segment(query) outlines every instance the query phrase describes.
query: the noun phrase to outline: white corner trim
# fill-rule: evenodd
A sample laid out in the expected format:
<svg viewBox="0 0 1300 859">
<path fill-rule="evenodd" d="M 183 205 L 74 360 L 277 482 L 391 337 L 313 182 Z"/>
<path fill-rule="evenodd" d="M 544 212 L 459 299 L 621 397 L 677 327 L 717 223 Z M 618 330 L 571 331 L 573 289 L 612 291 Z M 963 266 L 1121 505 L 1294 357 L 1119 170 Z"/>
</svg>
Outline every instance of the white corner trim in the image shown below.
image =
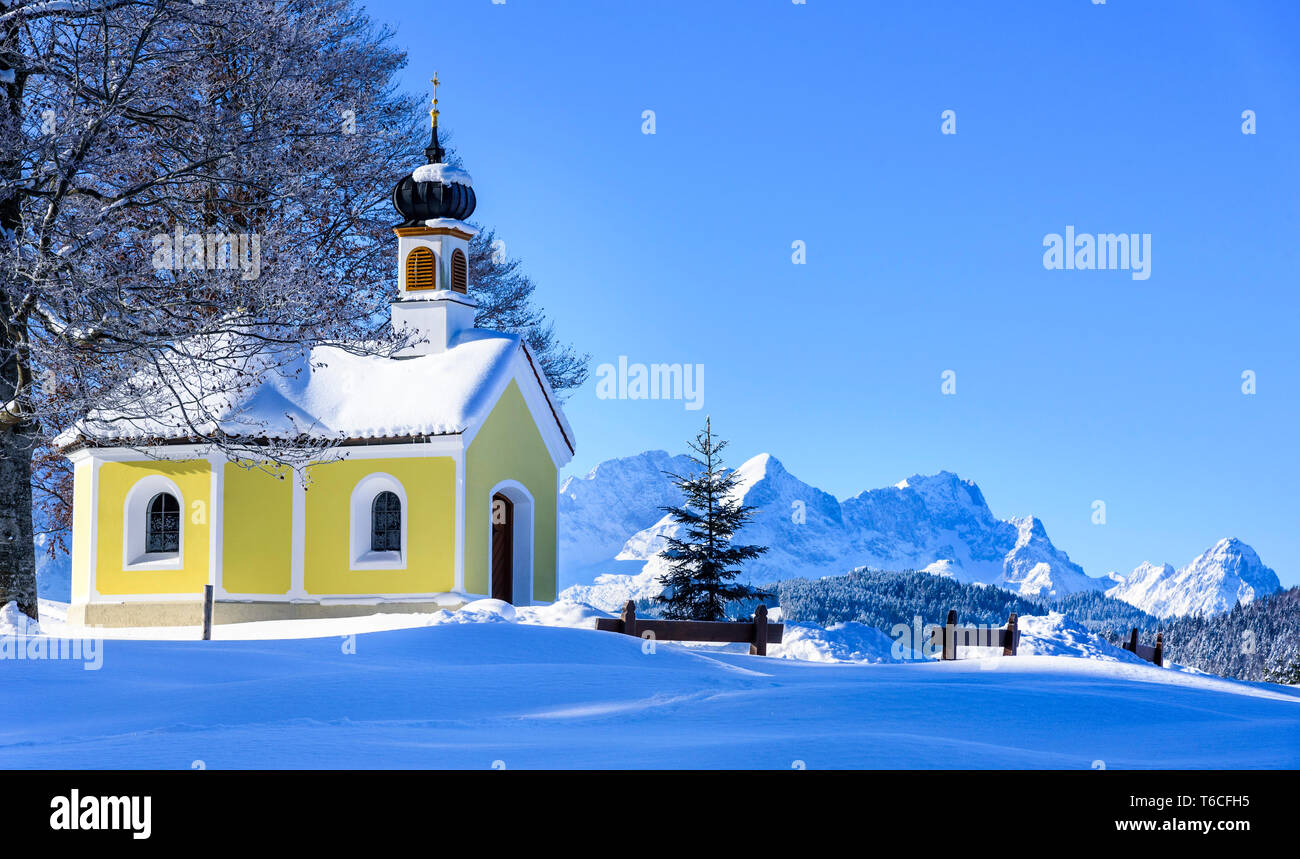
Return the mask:
<svg viewBox="0 0 1300 859">
<path fill-rule="evenodd" d="M 209 530 L 209 583 L 214 589 L 214 598 L 224 593 L 222 570 L 223 551 L 225 470 L 226 457 L 222 454 L 214 452 L 207 456 L 210 469 L 210 497 L 207 521 Z"/>
<path fill-rule="evenodd" d="M 99 484 L 102 461 L 95 457 L 91 457 L 91 518 L 89 530 L 88 583 L 86 603 L 96 602 L 101 597 L 97 585 L 97 574 L 99 527 Z"/>
<path fill-rule="evenodd" d="M 306 518 L 306 488 L 302 476 L 295 471 L 290 477 L 292 481 L 291 496 L 291 531 L 290 590 L 286 596 L 291 599 L 307 599 L 308 595 L 305 588 Z"/>
<path fill-rule="evenodd" d="M 453 591 L 463 593 L 465 578 L 465 531 L 466 509 L 466 455 L 462 446 L 455 454 L 455 478 L 454 501 L 455 509 L 454 560 L 454 570 Z"/>
</svg>

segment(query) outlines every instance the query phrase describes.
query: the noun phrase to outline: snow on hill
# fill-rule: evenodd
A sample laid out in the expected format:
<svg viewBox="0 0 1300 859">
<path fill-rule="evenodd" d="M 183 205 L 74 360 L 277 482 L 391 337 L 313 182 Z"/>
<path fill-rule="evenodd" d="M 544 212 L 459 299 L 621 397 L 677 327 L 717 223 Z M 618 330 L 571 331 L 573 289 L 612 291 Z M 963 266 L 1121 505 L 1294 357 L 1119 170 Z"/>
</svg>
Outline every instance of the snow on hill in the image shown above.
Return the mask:
<svg viewBox="0 0 1300 859">
<path fill-rule="evenodd" d="M 1156 616 L 1207 615 L 1229 610 L 1239 601 L 1244 604 L 1281 589 L 1280 580 L 1273 570 L 1265 566 L 1252 548 L 1235 537 L 1219 541 L 1184 567 L 1177 569 L 1168 564 L 1143 563 L 1125 578 L 1112 573 L 1109 578 L 1117 583 L 1106 591 L 1107 595 L 1126 601 Z"/>
<path fill-rule="evenodd" d="M 1018 655 L 1031 656 L 1064 656 L 1113 662 L 1126 662 L 1130 664 L 1146 664 L 1143 660 L 1126 650 L 1115 646 L 1058 612 L 1052 612 L 1045 616 L 1026 616 L 1019 619 L 1020 635 Z"/>
<path fill-rule="evenodd" d="M 1042 522 L 1033 517 L 1003 521 L 994 516 L 976 485 L 948 472 L 912 477 L 892 487 L 864 492 L 843 502 L 795 477 L 771 454 L 759 454 L 738 467 L 736 496 L 759 511 L 737 539 L 770 547 L 765 555 L 745 566 L 745 580 L 759 585 L 789 578 L 838 575 L 857 567 L 929 570 L 961 581 L 997 584 L 1027 594 L 1057 594 L 1103 589 L 1109 582 L 1088 576 L 1049 540 Z M 678 500 L 670 483 L 655 465 L 668 456 L 660 451 L 611 462 L 617 466 L 607 478 L 601 465 L 583 480 L 583 496 L 601 499 L 597 504 L 560 503 L 561 530 L 566 536 L 560 554 L 561 580 L 566 596 L 611 610 L 626 600 L 658 593 L 657 577 L 665 571 L 659 554 L 665 537 L 678 529 L 656 506 Z M 655 499 L 655 505 L 615 502 L 626 490 Z M 613 551 L 620 529 L 630 525 L 617 549 Z M 618 522 L 611 521 L 610 510 L 618 510 Z M 572 480 L 565 483 L 565 493 L 577 484 Z"/>
<path fill-rule="evenodd" d="M 768 553 L 746 565 L 742 580 L 760 585 L 796 577 L 819 578 L 861 567 L 922 570 L 969 583 L 993 584 L 1024 594 L 1055 596 L 1099 590 L 1154 614 L 1212 613 L 1281 589 L 1276 573 L 1263 565 L 1252 548 L 1238 540 L 1222 540 L 1182 570 L 1143 564 L 1128 576 L 1091 577 L 1050 541 L 1042 520 L 1032 516 L 1002 520 L 993 514 L 977 485 L 949 472 L 912 476 L 891 487 L 866 491 L 843 501 L 792 476 L 775 457 L 764 452 L 738 467 L 736 496 L 759 511 L 737 540 L 769 547 Z M 560 579 L 564 597 L 614 611 L 627 600 L 657 595 L 664 566 L 658 554 L 677 527 L 658 508 L 680 501 L 664 470 L 685 473 L 692 467 L 688 458 L 655 451 L 600 464 L 588 476 L 566 480 L 560 498 Z"/>
<path fill-rule="evenodd" d="M 813 662 L 877 663 L 903 661 L 895 657 L 895 641 L 883 631 L 857 622 L 840 623 L 823 628 L 814 624 L 785 622 L 783 643 L 769 646 L 769 656 Z M 901 652 L 910 657 L 920 658 L 910 648 Z M 730 649 L 739 652 L 748 646 L 738 646 Z"/>
<path fill-rule="evenodd" d="M 217 641 L 108 640 L 100 643 L 93 671 L 62 659 L 6 659 L 5 691 L 24 706 L 0 709 L 0 759 L 7 768 L 195 768 L 368 768 L 952 768 L 1091 768 L 1204 768 L 1300 768 L 1300 689 L 1226 680 L 1143 664 L 1127 654 L 1098 652 L 1094 658 L 1029 653 L 1078 653 L 1097 645 L 1057 616 L 1024 619 L 1021 657 L 876 664 L 820 664 L 660 642 L 651 650 L 640 639 L 566 626 L 590 621 L 591 609 L 564 603 L 542 609 L 515 609 L 485 601 L 467 612 L 217 626 Z M 879 648 L 854 631 L 837 645 L 808 644 L 809 653 L 856 650 L 869 661 Z M 0 644 L 30 650 L 32 639 L 9 637 Z M 367 633 L 380 622 L 420 626 Z"/>
</svg>

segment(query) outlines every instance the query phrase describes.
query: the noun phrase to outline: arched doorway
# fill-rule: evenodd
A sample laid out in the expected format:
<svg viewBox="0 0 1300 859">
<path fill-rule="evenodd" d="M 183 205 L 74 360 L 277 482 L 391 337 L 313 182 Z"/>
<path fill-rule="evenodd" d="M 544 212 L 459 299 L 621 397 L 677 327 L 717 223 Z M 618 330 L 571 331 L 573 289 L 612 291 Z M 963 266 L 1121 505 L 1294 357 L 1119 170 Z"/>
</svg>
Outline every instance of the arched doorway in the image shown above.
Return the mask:
<svg viewBox="0 0 1300 859">
<path fill-rule="evenodd" d="M 491 573 L 490 594 L 492 598 L 511 603 L 514 601 L 514 503 L 503 493 L 499 492 L 493 495 L 491 505 Z"/>
<path fill-rule="evenodd" d="M 533 572 L 535 539 L 534 528 L 534 498 L 527 488 L 516 480 L 504 480 L 491 487 L 488 498 L 489 540 L 487 593 L 493 598 L 507 601 L 514 605 L 529 606 L 533 604 Z"/>
</svg>

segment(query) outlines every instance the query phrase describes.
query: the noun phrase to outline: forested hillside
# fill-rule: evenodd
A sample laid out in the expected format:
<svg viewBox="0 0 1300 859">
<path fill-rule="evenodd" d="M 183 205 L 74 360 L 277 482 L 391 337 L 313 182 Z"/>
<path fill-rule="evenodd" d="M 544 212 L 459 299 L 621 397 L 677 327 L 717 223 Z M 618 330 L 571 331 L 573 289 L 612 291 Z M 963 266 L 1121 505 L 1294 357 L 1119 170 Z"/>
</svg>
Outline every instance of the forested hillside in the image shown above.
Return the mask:
<svg viewBox="0 0 1300 859">
<path fill-rule="evenodd" d="M 952 579 L 923 572 L 870 570 L 862 567 L 845 575 L 814 580 L 792 579 L 776 585 L 784 618 L 827 625 L 851 620 L 887 630 L 897 623 L 911 624 L 918 615 L 924 623 L 943 623 L 949 609 L 956 609 L 961 623 L 1005 623 L 1009 612 L 1034 616 L 1056 610 L 1065 613 L 1094 632 L 1126 631 L 1133 626 L 1154 629 L 1158 620 L 1133 606 L 1095 592 L 1076 593 L 1057 600 L 1020 594 L 995 586 L 960 583 Z"/>
<path fill-rule="evenodd" d="M 994 586 L 967 584 L 925 572 L 858 569 L 845 575 L 814 580 L 792 579 L 774 585 L 784 619 L 823 625 L 854 621 L 888 631 L 896 624 L 912 624 L 918 615 L 924 624 L 943 623 L 949 609 L 956 609 L 961 623 L 1003 624 L 1011 611 L 1021 615 L 1039 615 L 1056 610 L 1114 643 L 1120 643 L 1134 626 L 1140 629 L 1143 643 L 1151 643 L 1157 631 L 1164 632 L 1167 658 L 1217 675 L 1255 681 L 1300 683 L 1300 588 L 1294 588 L 1217 615 L 1160 620 L 1125 602 L 1095 592 L 1070 594 L 1058 600 L 1022 595 Z"/>
<path fill-rule="evenodd" d="M 1276 594 L 1261 598 L 1244 606 L 1239 604 L 1229 611 L 1209 617 L 1187 617 L 1167 620 L 1161 623 L 1171 659 L 1216 674 L 1247 680 L 1300 683 L 1300 586 Z"/>
</svg>

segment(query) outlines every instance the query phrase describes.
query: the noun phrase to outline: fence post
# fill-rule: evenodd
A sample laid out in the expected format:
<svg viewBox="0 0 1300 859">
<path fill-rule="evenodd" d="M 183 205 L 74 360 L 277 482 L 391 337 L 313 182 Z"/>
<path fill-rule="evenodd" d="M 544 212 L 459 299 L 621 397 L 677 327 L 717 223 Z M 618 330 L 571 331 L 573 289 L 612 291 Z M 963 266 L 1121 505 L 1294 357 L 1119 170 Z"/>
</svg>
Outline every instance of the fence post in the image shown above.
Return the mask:
<svg viewBox="0 0 1300 859">
<path fill-rule="evenodd" d="M 1163 667 L 1162 661 L 1163 657 L 1163 633 L 1159 632 L 1157 635 L 1156 643 L 1152 662 L 1158 667 Z"/>
<path fill-rule="evenodd" d="M 1018 636 L 1018 618 L 1016 613 L 1012 612 L 1009 617 L 1003 651 L 1003 656 L 1013 656 L 1017 654 Z"/>
<path fill-rule="evenodd" d="M 1123 647 L 1137 655 L 1138 635 L 1138 630 L 1135 626 L 1131 632 L 1130 640 L 1128 644 Z"/>
<path fill-rule="evenodd" d="M 203 621 L 202 639 L 206 641 L 211 639 L 213 616 L 214 586 L 209 584 L 204 586 Z"/>
<path fill-rule="evenodd" d="M 750 655 L 756 655 L 765 656 L 767 652 L 767 608 L 761 604 L 755 609 L 754 624 L 754 639 L 750 649 Z"/>
<path fill-rule="evenodd" d="M 628 635 L 633 636 L 637 636 L 636 627 L 636 610 L 634 600 L 628 600 L 623 609 L 622 614 L 623 632 Z"/>
<path fill-rule="evenodd" d="M 943 631 L 943 641 L 942 660 L 956 660 L 956 631 L 957 615 L 955 610 L 950 610 L 947 617 L 947 621 Z"/>
</svg>

